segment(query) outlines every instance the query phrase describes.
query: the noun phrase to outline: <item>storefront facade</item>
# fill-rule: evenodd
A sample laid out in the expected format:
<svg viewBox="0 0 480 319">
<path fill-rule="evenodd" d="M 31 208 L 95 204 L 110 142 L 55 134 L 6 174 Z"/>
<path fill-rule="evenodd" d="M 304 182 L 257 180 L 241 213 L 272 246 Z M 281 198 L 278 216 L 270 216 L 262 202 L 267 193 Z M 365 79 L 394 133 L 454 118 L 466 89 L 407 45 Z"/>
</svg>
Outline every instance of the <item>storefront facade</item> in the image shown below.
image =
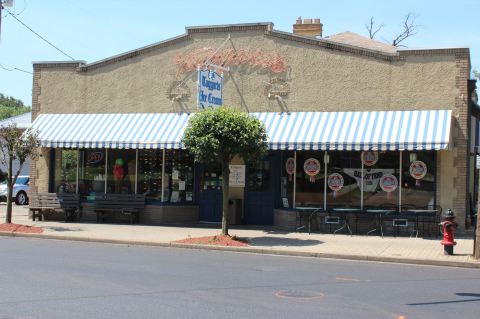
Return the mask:
<svg viewBox="0 0 480 319">
<path fill-rule="evenodd" d="M 474 168 L 471 164 L 474 151 L 471 141 L 473 123 L 478 122 L 469 108 L 470 98 L 468 87 L 470 65 L 468 49 L 398 50 L 375 42 L 357 43 L 358 38 L 317 38 L 273 30 L 273 23 L 189 27 L 184 35 L 91 64 L 83 62 L 35 62 L 34 70 L 32 111 L 42 142 L 42 155 L 31 167 L 32 191 L 78 192 L 84 199 L 84 219 L 93 219 L 88 198 L 97 193 L 146 193 L 147 209 L 140 222 L 155 224 L 207 221 L 219 221 L 221 202 L 221 176 L 217 166 L 196 163 L 179 141 L 191 113 L 198 111 L 196 95 L 196 67 L 206 61 L 231 68 L 223 73 L 224 81 L 223 104 L 250 113 L 266 123 L 271 152 L 261 163 L 252 164 L 236 159 L 232 164 L 245 165 L 245 185 L 231 188 L 231 198 L 243 200 L 241 223 L 262 225 L 285 225 L 284 217 L 297 205 L 352 206 L 373 206 L 389 203 L 397 205 L 434 206 L 454 209 L 465 229 Z M 417 181 L 411 171 L 413 163 L 413 168 L 421 171 Z M 365 160 L 365 156 L 377 158 L 374 162 Z M 396 179 L 397 187 L 389 188 Z"/>
</svg>

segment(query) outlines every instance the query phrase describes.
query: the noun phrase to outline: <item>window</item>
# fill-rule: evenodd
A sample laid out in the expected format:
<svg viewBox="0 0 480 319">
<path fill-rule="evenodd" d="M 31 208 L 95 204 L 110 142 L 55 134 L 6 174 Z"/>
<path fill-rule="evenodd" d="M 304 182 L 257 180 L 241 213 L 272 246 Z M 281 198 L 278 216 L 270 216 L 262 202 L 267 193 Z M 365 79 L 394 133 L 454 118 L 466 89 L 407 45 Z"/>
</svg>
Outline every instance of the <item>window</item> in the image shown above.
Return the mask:
<svg viewBox="0 0 480 319">
<path fill-rule="evenodd" d="M 115 150 L 108 150 L 107 184 L 107 193 L 114 194 L 134 194 L 135 192 L 136 157 L 136 150 Z"/>
<path fill-rule="evenodd" d="M 296 193 L 295 198 L 296 206 L 310 205 L 323 206 L 324 200 L 324 176 L 325 172 L 324 159 L 324 152 L 306 151 L 297 152 L 296 183 Z"/>
<path fill-rule="evenodd" d="M 139 150 L 138 183 L 138 187 L 137 192 L 140 194 L 145 194 L 146 198 L 152 200 L 161 200 L 162 196 L 162 180 L 163 150 Z"/>
<path fill-rule="evenodd" d="M 402 155 L 402 205 L 413 205 L 418 207 L 429 206 L 433 208 L 435 201 L 435 195 L 436 157 L 434 151 L 426 151 L 410 152 L 404 151 Z M 412 172 L 410 169 L 413 163 Z M 421 164 L 417 162 L 421 160 Z M 412 176 L 419 178 L 418 180 Z"/>
<path fill-rule="evenodd" d="M 327 186 L 327 206 L 345 206 L 360 207 L 361 203 L 361 184 L 362 178 L 361 165 L 361 152 L 355 151 L 334 151 L 328 153 L 328 158 L 327 171 L 328 169 L 327 184 L 328 182 L 328 177 L 332 175 L 331 179 L 337 176 L 340 180 L 340 184 L 337 185 L 338 190 L 332 185 L 331 187 Z M 341 185 L 341 181 L 343 181 L 343 186 Z"/>
<path fill-rule="evenodd" d="M 84 197 L 94 195 L 98 193 L 105 193 L 105 149 L 87 149 L 80 151 L 80 161 L 79 166 L 80 170 L 79 175 L 79 194 Z"/>
<path fill-rule="evenodd" d="M 54 190 L 58 193 L 76 193 L 77 171 L 77 150 L 60 149 L 56 149 L 55 152 Z"/>
<path fill-rule="evenodd" d="M 188 203 L 194 201 L 193 191 L 194 189 L 194 160 L 188 152 L 181 150 L 165 150 L 165 173 L 164 196 L 164 201 L 172 203 Z"/>
<path fill-rule="evenodd" d="M 294 171 L 295 167 L 294 158 L 294 151 L 283 151 L 281 158 L 281 189 L 280 187 L 281 195 L 281 207 L 286 208 L 292 208 L 293 206 L 294 179 Z"/>
</svg>

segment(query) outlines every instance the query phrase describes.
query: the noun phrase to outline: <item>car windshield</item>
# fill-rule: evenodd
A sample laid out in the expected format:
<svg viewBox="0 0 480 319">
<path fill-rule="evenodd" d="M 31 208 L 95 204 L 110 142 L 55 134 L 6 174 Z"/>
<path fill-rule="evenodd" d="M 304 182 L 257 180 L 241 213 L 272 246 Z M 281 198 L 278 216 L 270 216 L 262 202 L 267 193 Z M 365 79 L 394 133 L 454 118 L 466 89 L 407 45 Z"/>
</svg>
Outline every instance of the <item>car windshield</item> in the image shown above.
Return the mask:
<svg viewBox="0 0 480 319">
<path fill-rule="evenodd" d="M 16 183 L 17 184 L 26 185 L 28 183 L 29 179 L 28 177 L 18 177 Z"/>
</svg>

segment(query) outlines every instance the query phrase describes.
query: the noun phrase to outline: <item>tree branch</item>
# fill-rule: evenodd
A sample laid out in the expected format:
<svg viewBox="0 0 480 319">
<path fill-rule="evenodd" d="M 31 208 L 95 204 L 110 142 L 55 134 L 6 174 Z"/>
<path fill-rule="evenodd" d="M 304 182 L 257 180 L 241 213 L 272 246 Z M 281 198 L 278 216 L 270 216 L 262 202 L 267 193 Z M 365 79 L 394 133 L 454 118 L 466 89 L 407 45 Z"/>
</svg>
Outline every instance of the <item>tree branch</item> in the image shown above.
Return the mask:
<svg viewBox="0 0 480 319">
<path fill-rule="evenodd" d="M 369 22 L 370 23 L 365 24 L 365 27 L 369 33 L 369 35 L 370 39 L 374 39 L 375 36 L 384 26 L 383 22 L 378 28 L 374 29 L 374 24 L 375 24 L 373 16 L 372 16 Z"/>
<path fill-rule="evenodd" d="M 404 20 L 403 25 L 403 31 L 393 39 L 392 44 L 395 47 L 399 47 L 401 42 L 402 42 L 406 39 L 416 34 L 419 26 L 415 24 L 415 16 L 410 13 L 408 13 Z"/>
</svg>

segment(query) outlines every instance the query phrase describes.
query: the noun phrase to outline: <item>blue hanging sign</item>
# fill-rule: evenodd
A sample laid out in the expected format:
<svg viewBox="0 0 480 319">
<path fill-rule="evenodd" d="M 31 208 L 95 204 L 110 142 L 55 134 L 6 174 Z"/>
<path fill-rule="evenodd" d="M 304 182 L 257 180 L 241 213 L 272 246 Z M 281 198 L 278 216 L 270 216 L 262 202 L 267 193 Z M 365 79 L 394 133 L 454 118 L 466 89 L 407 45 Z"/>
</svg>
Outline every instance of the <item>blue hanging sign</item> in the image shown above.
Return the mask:
<svg viewBox="0 0 480 319">
<path fill-rule="evenodd" d="M 223 103 L 223 77 L 216 72 L 212 70 L 208 70 L 198 69 L 198 82 L 197 103 L 199 108 L 216 108 L 220 107 Z"/>
</svg>

